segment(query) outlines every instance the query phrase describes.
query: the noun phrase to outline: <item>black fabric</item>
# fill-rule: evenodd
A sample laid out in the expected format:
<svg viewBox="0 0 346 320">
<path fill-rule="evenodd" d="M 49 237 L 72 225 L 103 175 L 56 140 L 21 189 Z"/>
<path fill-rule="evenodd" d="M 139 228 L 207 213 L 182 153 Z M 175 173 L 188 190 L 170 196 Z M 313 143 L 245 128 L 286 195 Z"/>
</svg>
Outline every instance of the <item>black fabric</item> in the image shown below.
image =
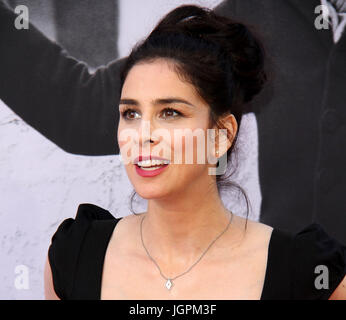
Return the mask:
<svg viewBox="0 0 346 320">
<path fill-rule="evenodd" d="M 74 297 L 96 299 L 95 292 L 100 285 L 100 280 L 102 273 L 99 266 L 102 264 L 107 245 L 113 229 L 115 225 L 120 219 L 116 219 L 106 210 L 92 204 L 80 204 L 75 219 L 70 218 L 63 221 L 53 235 L 48 252 L 49 261 L 51 266 L 55 291 L 58 296 L 62 299 L 74 299 Z"/>
<path fill-rule="evenodd" d="M 265 280 L 262 293 L 261 300 L 277 300 L 275 299 L 286 300 L 291 298 L 291 290 L 292 276 L 289 268 L 292 248 L 293 238 L 291 234 L 281 230 L 274 228 L 271 237 L 268 249 L 267 267 L 266 271 Z"/>
<path fill-rule="evenodd" d="M 346 247 L 327 234 L 319 224 L 313 223 L 295 234 L 279 229 L 273 229 L 268 249 L 268 256 L 265 280 L 261 300 L 327 300 L 346 274 Z M 63 221 L 58 228 L 52 238 L 52 242 L 49 248 L 49 261 L 51 265 L 53 280 L 55 291 L 59 298 L 69 300 L 77 299 L 94 300 L 99 300 L 101 296 L 101 285 L 104 259 L 108 244 L 116 224 L 123 218 L 116 218 L 108 211 L 95 205 L 86 203 L 79 205 L 75 220 L 70 218 Z M 329 273 L 329 289 L 316 289 L 314 284 L 316 276 L 315 267 L 319 265 L 324 265 L 328 267 Z"/>
</svg>

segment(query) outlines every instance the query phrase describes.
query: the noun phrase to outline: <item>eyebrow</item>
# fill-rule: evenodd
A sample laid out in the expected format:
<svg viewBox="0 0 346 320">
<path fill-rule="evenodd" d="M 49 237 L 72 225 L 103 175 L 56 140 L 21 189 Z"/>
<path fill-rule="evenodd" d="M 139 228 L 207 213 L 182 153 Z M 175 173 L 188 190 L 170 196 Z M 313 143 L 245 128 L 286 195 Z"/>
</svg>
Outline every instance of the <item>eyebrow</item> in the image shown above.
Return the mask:
<svg viewBox="0 0 346 320">
<path fill-rule="evenodd" d="M 156 99 L 151 101 L 153 105 L 158 105 L 176 103 L 182 103 L 188 105 L 192 107 L 196 107 L 194 105 L 187 101 L 181 98 L 175 97 L 166 97 L 168 98 L 164 98 Z M 132 105 L 139 106 L 140 104 L 137 100 L 133 99 L 123 98 L 125 99 L 120 99 L 119 104 Z"/>
</svg>

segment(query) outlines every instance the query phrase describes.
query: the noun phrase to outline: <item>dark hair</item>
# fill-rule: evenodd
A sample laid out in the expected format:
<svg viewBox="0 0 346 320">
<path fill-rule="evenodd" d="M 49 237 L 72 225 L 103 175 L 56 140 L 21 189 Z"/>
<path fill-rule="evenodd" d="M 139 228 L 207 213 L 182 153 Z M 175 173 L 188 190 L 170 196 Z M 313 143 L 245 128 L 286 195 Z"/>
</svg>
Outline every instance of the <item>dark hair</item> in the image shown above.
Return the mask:
<svg viewBox="0 0 346 320">
<path fill-rule="evenodd" d="M 140 62 L 150 62 L 161 57 L 170 60 L 175 71 L 181 79 L 192 84 L 201 97 L 210 107 L 210 114 L 211 124 L 218 124 L 219 118 L 232 112 L 237 122 L 239 129 L 243 113 L 251 111 L 249 102 L 261 89 L 266 80 L 266 74 L 264 70 L 264 51 L 263 46 L 250 28 L 239 22 L 216 14 L 208 8 L 192 5 L 181 5 L 162 18 L 147 38 L 139 42 L 134 46 L 123 67 L 121 74 L 121 80 L 120 93 L 128 73 L 133 66 Z M 216 182 L 220 193 L 220 188 L 233 187 L 241 191 L 246 201 L 248 217 L 250 203 L 245 191 L 237 184 L 228 179 L 234 173 L 229 169 L 229 175 L 216 175 Z M 231 158 L 237 139 L 239 130 L 233 138 L 232 146 L 227 150 L 227 160 Z M 132 201 L 137 192 L 133 191 L 130 201 L 131 211 L 135 214 L 132 207 Z M 232 161 L 228 161 L 229 168 Z"/>
</svg>

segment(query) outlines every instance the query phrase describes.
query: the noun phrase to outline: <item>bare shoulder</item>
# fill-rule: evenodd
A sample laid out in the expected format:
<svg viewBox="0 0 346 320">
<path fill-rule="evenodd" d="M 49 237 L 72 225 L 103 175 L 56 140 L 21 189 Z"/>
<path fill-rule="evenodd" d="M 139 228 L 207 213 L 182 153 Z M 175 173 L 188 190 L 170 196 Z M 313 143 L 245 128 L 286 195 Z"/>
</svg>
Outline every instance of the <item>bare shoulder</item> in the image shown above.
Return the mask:
<svg viewBox="0 0 346 320">
<path fill-rule="evenodd" d="M 132 231 L 128 229 L 131 228 L 137 223 L 139 214 L 129 214 L 129 215 L 121 217 L 121 218 L 116 225 L 115 231 L 118 233 L 123 232 Z"/>
<path fill-rule="evenodd" d="M 45 299 L 48 300 L 60 300 L 56 293 L 55 293 L 51 269 L 48 256 L 47 256 L 44 269 L 44 291 Z"/>
<path fill-rule="evenodd" d="M 128 231 L 134 231 L 134 228 L 138 228 L 140 216 L 142 218 L 144 213 L 139 213 L 137 214 L 130 214 L 126 216 L 122 217 L 122 218 L 117 224 L 116 229 L 120 230 L 118 231 L 120 232 L 124 232 L 128 233 Z"/>
<path fill-rule="evenodd" d="M 273 229 L 271 226 L 252 220 L 244 218 L 240 216 L 234 215 L 233 220 L 233 232 L 230 232 L 230 238 L 229 243 L 239 242 L 239 247 L 241 255 L 245 255 L 252 256 L 250 255 L 266 256 L 268 249 Z"/>
<path fill-rule="evenodd" d="M 253 232 L 258 233 L 256 232 L 260 232 L 266 235 L 271 235 L 272 231 L 273 231 L 273 227 L 270 226 L 262 223 L 260 222 L 255 221 L 251 220 L 247 220 L 249 221 Z"/>
<path fill-rule="evenodd" d="M 329 300 L 346 300 L 346 274 L 343 279 L 339 284 L 338 286 L 329 298 Z"/>
<path fill-rule="evenodd" d="M 270 238 L 273 228 L 271 226 L 252 220 L 241 217 L 234 214 L 232 222 L 233 230 L 232 232 L 239 234 L 245 234 L 247 239 L 257 241 L 261 239 L 266 239 Z M 140 223 L 141 219 L 146 212 L 135 214 L 131 214 L 123 217 L 118 223 L 116 229 L 118 236 L 121 232 L 122 235 L 128 234 L 129 235 L 134 233 L 132 232 L 139 228 Z"/>
<path fill-rule="evenodd" d="M 261 238 L 270 238 L 271 234 L 274 228 L 270 226 L 256 221 L 244 218 L 243 217 L 234 215 L 234 219 L 235 221 L 234 223 L 237 229 L 242 230 L 246 233 L 246 237 L 251 240 L 257 240 Z"/>
<path fill-rule="evenodd" d="M 139 232 L 139 219 L 143 216 L 143 212 L 139 214 L 130 214 L 126 216 L 122 217 L 122 218 L 117 224 L 112 235 L 109 243 L 109 247 L 117 246 L 117 250 L 128 250 L 131 248 L 131 244 L 133 245 L 137 243 L 136 237 Z M 138 230 L 138 232 L 135 231 Z"/>
<path fill-rule="evenodd" d="M 221 239 L 219 241 L 214 247 L 223 248 L 228 248 L 230 245 L 235 247 L 242 248 L 241 252 L 267 251 L 273 228 L 271 226 L 235 215 L 232 217 L 232 222 L 229 234 Z M 110 243 L 110 245 L 115 252 L 132 253 L 138 252 L 138 247 L 140 243 L 140 224 L 141 218 L 146 214 L 145 213 L 131 214 L 123 217 L 118 223 L 113 233 Z"/>
</svg>

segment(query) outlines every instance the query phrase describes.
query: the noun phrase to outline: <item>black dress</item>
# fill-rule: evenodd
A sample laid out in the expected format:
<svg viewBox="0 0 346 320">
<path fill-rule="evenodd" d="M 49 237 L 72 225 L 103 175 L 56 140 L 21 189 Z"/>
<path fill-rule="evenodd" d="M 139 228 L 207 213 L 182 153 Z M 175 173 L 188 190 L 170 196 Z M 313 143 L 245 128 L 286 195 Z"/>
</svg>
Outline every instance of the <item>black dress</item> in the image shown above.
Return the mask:
<svg viewBox="0 0 346 320">
<path fill-rule="evenodd" d="M 294 234 L 278 229 L 273 229 L 270 241 L 265 279 L 261 300 L 327 300 L 340 283 L 346 274 L 346 247 L 326 233 L 318 223 L 312 223 L 299 232 Z M 104 259 L 109 241 L 116 225 L 121 218 L 116 218 L 108 211 L 95 205 L 86 203 L 79 205 L 75 219 L 70 218 L 63 221 L 53 236 L 48 254 L 52 272 L 54 288 L 56 293 L 60 299 L 84 299 L 99 300 L 101 295 L 101 283 Z M 321 271 L 315 272 L 315 267 L 322 264 L 328 268 L 329 278 L 329 288 L 315 289 L 315 279 L 319 276 Z"/>
</svg>

